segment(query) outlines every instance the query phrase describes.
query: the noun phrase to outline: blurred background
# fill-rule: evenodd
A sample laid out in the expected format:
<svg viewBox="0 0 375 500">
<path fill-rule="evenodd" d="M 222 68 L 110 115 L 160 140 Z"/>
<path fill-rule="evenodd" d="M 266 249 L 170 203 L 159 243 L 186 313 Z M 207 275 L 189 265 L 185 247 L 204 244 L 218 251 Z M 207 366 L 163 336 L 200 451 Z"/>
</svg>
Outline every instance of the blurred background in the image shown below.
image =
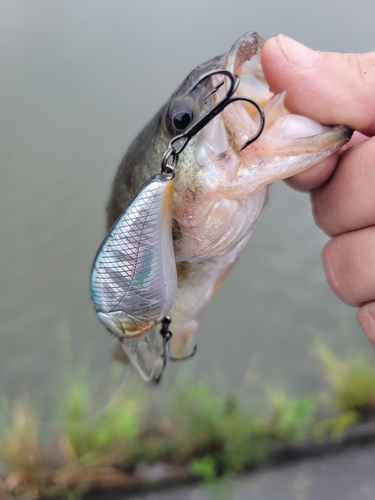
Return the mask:
<svg viewBox="0 0 375 500">
<path fill-rule="evenodd" d="M 304 0 L 261 0 L 191 0 L 183 2 L 172 0 L 63 0 L 0 0 L 0 88 L 1 102 L 0 125 L 0 228 L 1 242 L 0 265 L 0 391 L 13 395 L 27 391 L 36 403 L 57 395 L 68 350 L 72 355 L 72 366 L 86 364 L 91 379 L 107 381 L 115 342 L 97 320 L 89 296 L 89 277 L 92 261 L 105 232 L 105 210 L 115 170 L 131 141 L 192 69 L 200 63 L 227 51 L 239 36 L 252 29 L 266 39 L 282 32 L 318 50 L 366 52 L 375 48 L 375 3 L 370 0 Z M 254 232 L 249 246 L 204 314 L 198 334 L 198 354 L 189 364 L 196 378 L 206 378 L 224 388 L 238 390 L 255 374 L 282 381 L 300 393 L 315 386 L 309 347 L 317 336 L 327 338 L 337 348 L 347 341 L 371 350 L 355 319 L 355 310 L 344 306 L 327 287 L 320 261 L 320 252 L 327 239 L 313 224 L 308 197 L 279 183 L 271 188 L 269 205 Z M 179 368 L 170 365 L 166 383 Z"/>
</svg>

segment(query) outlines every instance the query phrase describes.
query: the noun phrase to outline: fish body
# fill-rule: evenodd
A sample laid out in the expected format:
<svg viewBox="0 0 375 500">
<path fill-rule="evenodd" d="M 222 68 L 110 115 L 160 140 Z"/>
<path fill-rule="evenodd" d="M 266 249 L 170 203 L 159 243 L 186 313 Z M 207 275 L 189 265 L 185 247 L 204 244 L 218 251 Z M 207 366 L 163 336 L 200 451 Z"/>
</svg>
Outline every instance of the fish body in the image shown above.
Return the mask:
<svg viewBox="0 0 375 500">
<path fill-rule="evenodd" d="M 196 82 L 206 72 L 217 69 L 227 70 L 240 77 L 240 84 L 235 95 L 248 97 L 258 102 L 265 112 L 265 129 L 257 140 L 241 151 L 241 147 L 255 134 L 259 126 L 259 118 L 254 108 L 243 102 L 233 102 L 192 138 L 179 158 L 175 173 L 173 203 L 171 211 L 173 246 L 177 267 L 177 290 L 169 314 L 172 318 L 173 337 L 170 342 L 171 354 L 176 357 L 187 356 L 193 348 L 200 315 L 243 250 L 266 204 L 268 187 L 274 181 L 292 176 L 309 168 L 336 150 L 350 139 L 351 131 L 345 126 L 323 126 L 306 117 L 291 114 L 284 105 L 285 95 L 274 95 L 269 89 L 262 72 L 260 54 L 263 41 L 258 34 L 250 32 L 239 39 L 227 54 L 215 58 L 197 67 L 188 77 L 133 142 L 120 165 L 114 180 L 107 212 L 108 230 L 132 203 L 136 194 L 160 169 L 161 160 L 171 139 L 215 105 L 225 95 L 226 83 L 219 85 L 223 79 L 219 74 L 196 86 Z"/>
</svg>

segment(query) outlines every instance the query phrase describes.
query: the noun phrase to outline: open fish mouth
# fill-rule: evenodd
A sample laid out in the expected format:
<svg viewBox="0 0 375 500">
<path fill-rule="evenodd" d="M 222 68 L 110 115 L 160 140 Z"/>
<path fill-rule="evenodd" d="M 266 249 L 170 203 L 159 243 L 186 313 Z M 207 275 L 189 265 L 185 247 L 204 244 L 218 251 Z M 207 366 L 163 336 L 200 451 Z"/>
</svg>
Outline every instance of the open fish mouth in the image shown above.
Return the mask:
<svg viewBox="0 0 375 500">
<path fill-rule="evenodd" d="M 264 41 L 257 33 L 248 32 L 233 45 L 222 63 L 224 68 L 241 77 L 237 92 L 239 96 L 249 97 L 257 102 L 263 108 L 265 115 L 265 127 L 261 136 L 253 145 L 245 149 L 242 164 L 249 167 L 254 168 L 258 165 L 257 159 L 261 158 L 261 164 L 263 168 L 267 163 L 267 158 L 279 156 L 289 157 L 290 161 L 285 163 L 281 169 L 268 170 L 268 175 L 263 171 L 263 181 L 259 184 L 264 185 L 296 174 L 309 167 L 314 156 L 314 163 L 318 163 L 321 159 L 336 150 L 348 141 L 353 131 L 344 125 L 330 126 L 324 126 L 307 117 L 290 113 L 285 106 L 285 93 L 276 95 L 271 92 L 262 72 L 260 54 Z M 248 138 L 252 136 L 259 126 L 258 113 L 254 107 L 246 103 L 239 103 L 229 107 L 223 113 L 223 118 L 228 136 L 232 138 L 231 145 L 234 152 L 239 151 Z"/>
</svg>

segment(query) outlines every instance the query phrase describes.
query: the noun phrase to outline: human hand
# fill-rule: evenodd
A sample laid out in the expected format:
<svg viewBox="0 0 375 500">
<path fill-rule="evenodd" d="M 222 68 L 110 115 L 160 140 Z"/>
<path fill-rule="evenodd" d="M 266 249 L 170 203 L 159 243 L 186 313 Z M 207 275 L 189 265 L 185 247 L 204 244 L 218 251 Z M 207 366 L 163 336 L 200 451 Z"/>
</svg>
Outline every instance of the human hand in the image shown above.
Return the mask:
<svg viewBox="0 0 375 500">
<path fill-rule="evenodd" d="M 272 90 L 277 93 L 287 90 L 286 105 L 291 112 L 308 116 L 325 125 L 344 124 L 355 130 L 352 140 L 339 152 L 307 171 L 288 180 L 289 184 L 298 190 L 311 191 L 312 210 L 316 224 L 331 237 L 322 254 L 323 265 L 328 283 L 334 292 L 343 302 L 359 308 L 357 319 L 370 341 L 375 345 L 375 52 L 364 54 L 345 54 L 316 52 L 286 37 L 281 35 L 267 41 L 262 51 L 262 65 L 265 76 Z"/>
</svg>

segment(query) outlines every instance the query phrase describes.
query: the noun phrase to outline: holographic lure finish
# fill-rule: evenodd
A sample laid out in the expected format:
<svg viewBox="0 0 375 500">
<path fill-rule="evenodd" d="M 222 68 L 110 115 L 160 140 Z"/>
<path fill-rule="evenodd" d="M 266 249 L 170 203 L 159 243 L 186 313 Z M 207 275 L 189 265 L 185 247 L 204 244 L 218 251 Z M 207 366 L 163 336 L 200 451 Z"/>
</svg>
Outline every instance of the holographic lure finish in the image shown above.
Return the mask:
<svg viewBox="0 0 375 500">
<path fill-rule="evenodd" d="M 172 204 L 174 188 L 174 180 L 162 175 L 155 175 L 142 188 L 129 206 L 119 218 L 100 247 L 93 264 L 91 279 L 91 294 L 99 320 L 122 342 L 146 334 L 151 328 L 162 320 L 172 307 L 177 287 L 176 265 L 172 239 Z"/>
</svg>

